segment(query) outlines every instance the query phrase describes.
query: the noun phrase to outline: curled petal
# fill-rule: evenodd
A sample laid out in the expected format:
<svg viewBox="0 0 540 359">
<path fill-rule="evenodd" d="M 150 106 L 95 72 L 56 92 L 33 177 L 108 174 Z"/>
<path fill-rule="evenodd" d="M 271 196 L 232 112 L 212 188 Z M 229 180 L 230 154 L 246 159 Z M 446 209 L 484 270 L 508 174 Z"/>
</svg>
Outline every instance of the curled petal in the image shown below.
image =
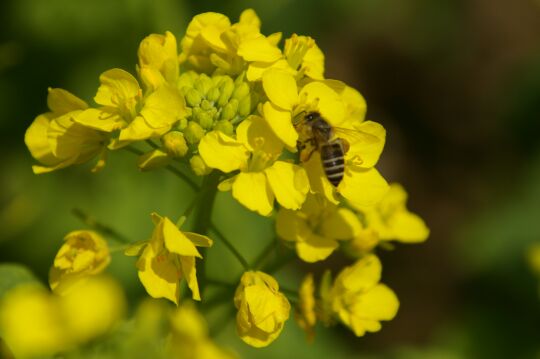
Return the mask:
<svg viewBox="0 0 540 359">
<path fill-rule="evenodd" d="M 264 216 L 269 216 L 273 210 L 274 195 L 267 181 L 265 174 L 261 172 L 242 172 L 237 175 L 232 186 L 232 196 L 247 208 Z"/>
<path fill-rule="evenodd" d="M 306 198 L 306 196 L 309 190 L 309 181 L 306 172 L 302 167 L 289 163 L 281 161 L 276 161 L 273 165 L 265 170 L 269 183 L 275 195 L 277 200 L 284 208 L 296 210 L 300 209 Z"/>
<path fill-rule="evenodd" d="M 249 154 L 247 150 L 243 144 L 224 134 L 218 131 L 213 131 L 206 134 L 199 143 L 199 152 L 204 161 L 209 167 L 218 169 L 226 173 L 243 168 L 247 162 Z"/>
</svg>

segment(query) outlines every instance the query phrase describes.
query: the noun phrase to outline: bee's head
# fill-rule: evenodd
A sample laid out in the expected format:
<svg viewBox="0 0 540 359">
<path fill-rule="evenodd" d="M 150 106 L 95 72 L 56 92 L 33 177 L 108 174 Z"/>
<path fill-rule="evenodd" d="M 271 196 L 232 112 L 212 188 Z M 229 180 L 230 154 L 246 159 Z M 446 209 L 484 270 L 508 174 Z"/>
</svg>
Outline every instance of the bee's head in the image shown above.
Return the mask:
<svg viewBox="0 0 540 359">
<path fill-rule="evenodd" d="M 305 117 L 306 120 L 309 121 L 313 121 L 321 117 L 319 113 L 317 112 L 309 112 Z"/>
</svg>

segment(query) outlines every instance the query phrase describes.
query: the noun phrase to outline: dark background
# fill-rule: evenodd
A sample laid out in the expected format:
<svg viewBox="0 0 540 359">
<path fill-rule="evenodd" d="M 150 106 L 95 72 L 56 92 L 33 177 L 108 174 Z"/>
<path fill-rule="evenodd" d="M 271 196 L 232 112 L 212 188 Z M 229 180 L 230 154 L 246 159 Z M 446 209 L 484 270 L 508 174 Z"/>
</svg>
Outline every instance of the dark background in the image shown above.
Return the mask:
<svg viewBox="0 0 540 359">
<path fill-rule="evenodd" d="M 401 308 L 396 320 L 384 324 L 382 332 L 357 339 L 346 329 L 319 329 L 314 345 L 308 345 L 292 320 L 278 341 L 267 349 L 254 352 L 235 338 L 232 324 L 217 339 L 235 348 L 246 357 L 286 357 L 292 353 L 298 358 L 326 355 L 348 358 L 538 358 L 540 354 L 540 272 L 536 277 L 526 260 L 527 251 L 540 237 L 540 0 L 332 0 L 186 1 L 106 0 L 81 1 L 65 0 L 13 0 L 0 2 L 0 261 L 20 262 L 29 266 L 43 280 L 65 233 L 83 226 L 69 211 L 80 207 L 135 240 L 146 239 L 152 227 L 148 214 L 153 211 L 175 217 L 193 197 L 186 186 L 164 171 L 138 175 L 131 154 L 112 154 L 106 169 L 98 175 L 90 175 L 85 165 L 41 176 L 31 174 L 32 160 L 23 143 L 24 132 L 36 115 L 46 111 L 46 87 L 64 87 L 90 102 L 97 88 L 99 73 L 117 66 L 134 73 L 138 43 L 147 35 L 171 30 L 179 40 L 191 16 L 204 11 L 223 12 L 235 22 L 243 8 L 253 7 L 261 18 L 265 35 L 281 30 L 286 38 L 293 33 L 313 36 L 326 55 L 326 77 L 342 80 L 361 91 L 368 103 L 368 119 L 382 123 L 388 131 L 387 143 L 378 167 L 386 179 L 403 183 L 410 194 L 409 207 L 425 219 L 432 232 L 426 244 L 400 245 L 393 251 L 381 253 L 384 267 L 383 280 L 400 296 Z M 270 239 L 271 224 L 241 209 L 226 193 L 217 197 L 216 220 L 249 258 L 256 257 L 261 241 Z M 130 259 L 116 255 L 110 270 L 124 282 L 131 299 L 144 296 Z M 231 268 L 224 276 L 235 277 L 240 269 L 232 258 L 223 258 L 215 268 Z M 289 268 L 281 274 L 283 281 L 298 282 L 298 270 Z"/>
</svg>

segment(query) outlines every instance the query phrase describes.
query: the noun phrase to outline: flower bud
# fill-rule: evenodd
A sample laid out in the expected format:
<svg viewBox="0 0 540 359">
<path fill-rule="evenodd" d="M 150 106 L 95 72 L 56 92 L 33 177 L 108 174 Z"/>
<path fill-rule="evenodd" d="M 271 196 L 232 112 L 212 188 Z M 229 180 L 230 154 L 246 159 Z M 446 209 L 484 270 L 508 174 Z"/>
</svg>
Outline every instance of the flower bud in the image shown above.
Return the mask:
<svg viewBox="0 0 540 359">
<path fill-rule="evenodd" d="M 186 141 L 182 132 L 176 131 L 172 131 L 165 134 L 161 139 L 163 146 L 169 155 L 176 157 L 184 157 L 188 150 L 188 147 Z"/>
<path fill-rule="evenodd" d="M 178 81 L 177 86 L 179 89 L 183 89 L 184 87 L 191 88 L 193 87 L 195 78 L 198 77 L 196 73 L 192 71 L 190 71 L 180 75 Z"/>
<path fill-rule="evenodd" d="M 191 144 L 195 144 L 199 142 L 200 140 L 204 135 L 204 129 L 198 123 L 193 121 L 189 121 L 187 126 L 185 130 L 184 131 L 184 136 L 188 143 Z"/>
<path fill-rule="evenodd" d="M 230 98 L 235 88 L 234 83 L 231 78 L 226 78 L 220 87 L 220 96 L 218 100 L 218 105 L 222 107 L 226 105 Z"/>
<path fill-rule="evenodd" d="M 236 99 L 231 99 L 231 101 L 224 106 L 222 110 L 220 118 L 222 119 L 220 120 L 229 120 L 233 119 L 236 115 L 238 108 L 238 100 Z"/>
<path fill-rule="evenodd" d="M 208 167 L 202 158 L 199 155 L 195 155 L 191 157 L 190 162 L 191 167 L 194 173 L 198 176 L 203 176 L 209 174 L 212 170 L 212 169 Z"/>
<path fill-rule="evenodd" d="M 201 95 L 205 96 L 208 92 L 213 86 L 213 82 L 212 81 L 207 75 L 203 73 L 199 77 L 194 83 L 194 88 L 199 91 Z"/>
<path fill-rule="evenodd" d="M 220 131 L 225 134 L 229 136 L 232 136 L 234 133 L 234 129 L 232 123 L 228 121 L 224 120 L 220 120 L 214 125 L 214 129 Z"/>
<path fill-rule="evenodd" d="M 238 115 L 244 117 L 248 116 L 251 112 L 251 97 L 249 96 L 245 96 L 244 98 L 240 100 L 238 107 Z"/>
<path fill-rule="evenodd" d="M 205 99 L 204 101 L 203 99 L 200 105 L 201 109 L 205 110 L 205 111 L 209 110 L 213 108 L 213 106 L 209 101 Z"/>
<path fill-rule="evenodd" d="M 62 295 L 66 294 L 75 283 L 86 277 L 100 273 L 107 267 L 111 260 L 107 243 L 100 235 L 95 232 L 86 230 L 72 231 L 65 238 L 65 242 L 60 249 L 55 257 L 54 262 L 49 274 L 49 282 L 52 290 L 57 294 Z"/>
<path fill-rule="evenodd" d="M 207 94 L 207 100 L 212 102 L 216 102 L 219 99 L 220 93 L 219 89 L 216 87 L 214 87 L 210 89 Z"/>
<path fill-rule="evenodd" d="M 243 82 L 241 84 L 237 86 L 233 92 L 232 97 L 238 100 L 240 100 L 249 95 L 250 91 L 249 85 L 247 83 Z"/>
<path fill-rule="evenodd" d="M 192 88 L 188 90 L 185 96 L 186 102 L 190 107 L 194 107 L 198 106 L 201 102 L 202 101 L 202 97 L 200 93 L 196 90 Z"/>
<path fill-rule="evenodd" d="M 285 322 L 289 318 L 290 305 L 286 297 L 279 290 L 278 282 L 268 274 L 258 271 L 248 271 L 243 274 L 239 285 L 235 293 L 234 300 L 235 307 L 238 309 L 237 318 L 237 331 L 241 339 L 248 344 L 254 347 L 264 347 L 268 345 L 278 337 L 282 330 Z"/>
<path fill-rule="evenodd" d="M 200 124 L 202 128 L 207 130 L 212 128 L 213 124 L 213 117 L 210 111 L 202 111 L 200 112 L 199 112 L 196 119 L 199 124 Z"/>
</svg>

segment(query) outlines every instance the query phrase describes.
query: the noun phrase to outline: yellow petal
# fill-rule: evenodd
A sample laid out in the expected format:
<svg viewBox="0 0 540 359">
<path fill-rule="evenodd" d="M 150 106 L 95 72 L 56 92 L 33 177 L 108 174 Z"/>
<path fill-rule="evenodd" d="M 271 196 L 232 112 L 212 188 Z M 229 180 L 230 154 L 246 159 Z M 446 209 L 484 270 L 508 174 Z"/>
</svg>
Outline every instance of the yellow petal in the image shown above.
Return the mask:
<svg viewBox="0 0 540 359">
<path fill-rule="evenodd" d="M 284 209 L 280 209 L 277 215 L 276 220 L 276 231 L 278 235 L 281 239 L 292 241 L 298 241 L 303 239 L 310 235 L 311 231 L 305 219 L 298 215 L 295 211 Z"/>
<path fill-rule="evenodd" d="M 255 11 L 252 9 L 247 9 L 243 11 L 242 12 L 239 18 L 239 22 L 243 25 L 247 25 L 252 26 L 255 28 L 260 28 L 261 24 L 261 22 Z"/>
<path fill-rule="evenodd" d="M 284 110 L 292 110 L 293 106 L 297 104 L 298 100 L 298 94 L 296 82 L 293 76 L 289 73 L 282 70 L 271 68 L 263 74 L 262 83 L 266 94 L 271 102 L 276 106 Z"/>
<path fill-rule="evenodd" d="M 368 135 L 354 137 L 354 132 L 352 132 L 350 139 L 345 136 L 342 136 L 350 143 L 350 148 L 346 155 L 346 160 L 351 160 L 355 161 L 355 157 L 362 161 L 357 166 L 364 168 L 369 168 L 374 166 L 377 162 L 381 154 L 385 144 L 386 131 L 383 126 L 375 122 L 370 121 L 366 121 L 355 127 L 355 129 L 361 131 L 361 134 L 365 134 Z"/>
<path fill-rule="evenodd" d="M 250 81 L 257 81 L 262 79 L 263 75 L 268 69 L 273 68 L 283 70 L 293 75 L 297 72 L 291 69 L 288 63 L 285 59 L 279 59 L 278 61 L 272 62 L 251 62 L 248 67 L 246 74 L 247 79 Z"/>
<path fill-rule="evenodd" d="M 280 109 L 270 102 L 266 102 L 263 107 L 264 117 L 267 123 L 277 137 L 286 145 L 291 148 L 295 148 L 298 135 L 292 123 L 291 114 L 289 111 L 285 111 Z"/>
<path fill-rule="evenodd" d="M 165 298 L 171 300 L 173 303 L 178 304 L 179 296 L 179 280 L 180 278 L 178 269 L 172 261 L 167 257 L 160 256 L 159 259 L 150 244 L 145 248 L 137 264 L 139 270 L 138 275 L 141 282 L 150 296 L 154 298 Z"/>
<path fill-rule="evenodd" d="M 186 116 L 186 111 L 184 98 L 178 93 L 178 91 L 168 86 L 162 86 L 145 99 L 144 106 L 140 112 L 140 115 L 145 119 L 149 126 L 157 129 L 158 128 L 170 127 L 177 121 Z"/>
<path fill-rule="evenodd" d="M 183 256 L 189 256 L 202 258 L 202 257 L 194 245 L 183 232 L 181 232 L 172 221 L 166 217 L 163 217 L 162 221 L 156 229 L 162 231 L 165 244 L 167 250 L 173 253 Z"/>
<path fill-rule="evenodd" d="M 394 238 L 402 242 L 411 243 L 416 243 L 425 241 L 429 235 L 429 230 L 423 220 L 416 214 L 405 211 L 400 211 L 390 218 L 388 225 L 394 229 Z"/>
<path fill-rule="evenodd" d="M 339 208 L 338 210 L 333 212 L 330 216 L 324 219 L 322 223 L 322 232 L 328 237 L 343 240 L 351 239 L 360 233 L 362 229 L 362 224 L 354 212 L 345 208 Z"/>
<path fill-rule="evenodd" d="M 262 35 L 257 37 L 246 40 L 241 42 L 237 51 L 238 55 L 242 57 L 246 61 L 253 61 L 270 62 L 277 61 L 281 57 L 281 53 L 280 49 L 276 46 L 272 45 L 265 36 Z"/>
<path fill-rule="evenodd" d="M 331 88 L 322 82 L 311 82 L 302 88 L 300 92 L 300 98 L 305 99 L 306 103 L 318 103 L 317 107 L 320 114 L 333 126 L 339 126 L 345 119 L 345 106 L 339 95 Z"/>
<path fill-rule="evenodd" d="M 305 171 L 302 167 L 286 162 L 280 161 L 276 161 L 273 165 L 265 170 L 269 184 L 276 197 L 277 201 L 285 208 L 295 210 L 300 209 L 305 200 L 307 194 L 309 190 L 309 183 L 307 175 Z"/>
<path fill-rule="evenodd" d="M 51 165 L 56 164 L 60 161 L 53 155 L 47 136 L 50 121 L 48 115 L 44 114 L 35 118 L 35 119 L 26 131 L 24 141 L 30 152 L 35 159 L 44 164 Z"/>
<path fill-rule="evenodd" d="M 117 107 L 124 101 L 132 99 L 138 96 L 140 92 L 140 88 L 136 79 L 129 73 L 121 69 L 116 68 L 104 72 L 100 76 L 100 82 L 101 84 L 94 99 L 96 103 L 104 106 Z"/>
<path fill-rule="evenodd" d="M 273 208 L 274 196 L 268 183 L 265 174 L 261 172 L 241 172 L 236 177 L 232 187 L 232 194 L 234 198 L 247 208 L 264 216 L 269 216 L 271 213 Z"/>
<path fill-rule="evenodd" d="M 123 128 L 128 124 L 116 113 L 108 110 L 103 110 L 91 108 L 78 113 L 76 116 L 72 117 L 74 121 L 82 125 L 96 130 L 100 130 L 106 132 L 111 132 Z"/>
<path fill-rule="evenodd" d="M 168 165 L 172 160 L 167 153 L 158 149 L 154 149 L 140 156 L 138 160 L 137 167 L 142 171 L 147 171 L 162 167 Z"/>
<path fill-rule="evenodd" d="M 196 274 L 195 257 L 185 257 L 180 257 L 180 262 L 182 270 L 182 273 L 192 293 L 192 299 L 200 301 L 201 299 Z"/>
<path fill-rule="evenodd" d="M 67 91 L 60 88 L 49 88 L 48 91 L 47 104 L 50 110 L 56 115 L 60 115 L 65 114 L 72 111 L 88 109 L 88 105 L 84 101 Z"/>
<path fill-rule="evenodd" d="M 303 59 L 301 68 L 304 69 L 306 75 L 311 78 L 317 80 L 322 80 L 324 77 L 324 54 L 316 44 L 313 45 L 306 53 Z"/>
<path fill-rule="evenodd" d="M 249 154 L 247 150 L 243 144 L 226 135 L 219 131 L 213 131 L 208 133 L 203 137 L 198 146 L 199 152 L 204 161 L 209 167 L 218 169 L 226 173 L 242 168 L 246 166 Z"/>
<path fill-rule="evenodd" d="M 334 250 L 339 246 L 337 241 L 334 240 L 334 239 L 326 238 L 313 234 L 309 236 L 303 241 L 296 242 L 296 250 L 300 258 L 306 262 L 312 263 L 319 261 L 324 260 L 333 253 Z"/>
<path fill-rule="evenodd" d="M 348 291 L 353 292 L 366 292 L 370 290 L 379 282 L 381 277 L 382 267 L 380 260 L 374 255 L 370 254 L 357 261 L 351 266 L 345 268 L 338 276 L 335 283 L 336 285 L 340 285 Z"/>
<path fill-rule="evenodd" d="M 365 331 L 374 332 L 380 330 L 380 325 L 374 325 L 370 322 L 378 322 L 382 320 L 390 320 L 394 318 L 399 308 L 399 303 L 398 299 L 393 291 L 383 284 L 379 284 L 365 294 L 361 296 L 360 300 L 354 303 L 352 311 L 353 311 L 353 316 L 351 321 L 351 325 L 353 330 L 357 336 L 363 335 Z"/>
<path fill-rule="evenodd" d="M 357 206 L 370 206 L 374 205 L 381 200 L 388 190 L 389 187 L 386 181 L 375 168 L 366 169 L 356 169 L 350 168 L 346 170 L 343 180 L 338 188 L 340 194 L 354 205 Z"/>
<path fill-rule="evenodd" d="M 260 150 L 277 158 L 281 153 L 283 148 L 283 144 L 279 138 L 274 133 L 264 119 L 255 115 L 250 116 L 240 123 L 236 130 L 237 140 L 242 143 L 252 152 L 256 150 Z"/>
<path fill-rule="evenodd" d="M 213 245 L 213 240 L 208 237 L 197 233 L 189 232 L 183 232 L 192 242 L 195 246 L 210 247 Z"/>
<path fill-rule="evenodd" d="M 127 143 L 133 141 L 138 141 L 160 136 L 167 132 L 170 128 L 170 126 L 159 128 L 155 128 L 150 126 L 146 120 L 141 116 L 137 116 L 131 123 L 121 130 L 118 139 L 119 143 Z"/>
</svg>

